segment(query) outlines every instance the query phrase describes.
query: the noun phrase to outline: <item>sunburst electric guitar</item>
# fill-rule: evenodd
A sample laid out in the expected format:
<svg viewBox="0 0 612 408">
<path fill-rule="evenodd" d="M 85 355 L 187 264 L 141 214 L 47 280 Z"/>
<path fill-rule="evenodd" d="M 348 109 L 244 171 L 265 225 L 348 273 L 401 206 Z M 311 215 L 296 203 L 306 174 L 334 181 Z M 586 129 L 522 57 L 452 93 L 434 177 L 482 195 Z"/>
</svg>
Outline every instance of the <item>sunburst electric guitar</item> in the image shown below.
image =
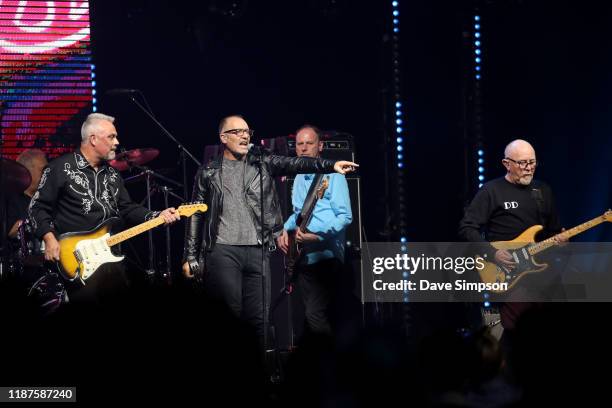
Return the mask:
<svg viewBox="0 0 612 408">
<path fill-rule="evenodd" d="M 59 236 L 60 254 L 60 259 L 58 263 L 58 268 L 61 274 L 68 280 L 80 279 L 84 282 L 94 274 L 100 266 L 107 263 L 118 262 L 124 259 L 124 256 L 116 256 L 111 251 L 112 247 L 124 241 L 158 226 L 164 224 L 164 219 L 159 216 L 150 220 L 114 235 L 110 237 L 110 227 L 117 219 L 113 218 L 106 221 L 91 231 L 66 233 Z M 181 217 L 189 217 L 197 212 L 203 212 L 207 211 L 207 204 L 193 204 L 181 205 L 177 210 Z"/>
<path fill-rule="evenodd" d="M 542 271 L 548 267 L 548 264 L 540 264 L 534 258 L 535 255 L 553 246 L 557 245 L 556 237 L 570 238 L 594 227 L 604 222 L 612 222 L 612 210 L 608 210 L 604 214 L 545 240 L 535 243 L 535 235 L 544 228 L 540 225 L 535 225 L 527 229 L 516 238 L 510 241 L 503 241 L 491 242 L 492 246 L 497 249 L 504 249 L 508 251 L 516 264 L 514 268 L 510 269 L 492 262 L 484 262 L 485 266 L 479 270 L 480 279 L 485 283 L 508 283 L 508 289 L 513 288 L 516 283 L 526 274 L 538 272 Z M 499 293 L 502 291 L 492 290 L 492 292 Z"/>
</svg>

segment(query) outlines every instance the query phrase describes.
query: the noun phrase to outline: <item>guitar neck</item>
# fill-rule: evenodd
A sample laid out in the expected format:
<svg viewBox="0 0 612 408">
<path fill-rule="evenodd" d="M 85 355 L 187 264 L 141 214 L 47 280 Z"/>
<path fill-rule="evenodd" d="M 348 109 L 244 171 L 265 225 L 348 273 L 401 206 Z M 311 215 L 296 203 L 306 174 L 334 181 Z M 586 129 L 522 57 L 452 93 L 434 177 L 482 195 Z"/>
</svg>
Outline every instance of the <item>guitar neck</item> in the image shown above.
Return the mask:
<svg viewBox="0 0 612 408">
<path fill-rule="evenodd" d="M 107 239 L 107 243 L 109 246 L 113 246 L 149 230 L 158 226 L 164 224 L 164 219 L 158 216 L 157 217 L 145 222 L 130 228 L 110 237 Z"/>
<path fill-rule="evenodd" d="M 566 238 L 568 239 L 594 227 L 604 222 L 605 220 L 604 214 L 595 218 L 556 235 L 543 241 L 533 244 L 529 249 L 529 254 L 534 255 L 556 245 L 555 238 L 560 237 Z"/>
<path fill-rule="evenodd" d="M 311 207 L 308 208 L 308 210 L 301 219 L 301 221 L 298 228 L 303 232 L 305 232 L 306 228 L 310 221 L 312 217 L 314 209 L 319 198 L 315 198 L 315 199 L 312 203 Z"/>
</svg>

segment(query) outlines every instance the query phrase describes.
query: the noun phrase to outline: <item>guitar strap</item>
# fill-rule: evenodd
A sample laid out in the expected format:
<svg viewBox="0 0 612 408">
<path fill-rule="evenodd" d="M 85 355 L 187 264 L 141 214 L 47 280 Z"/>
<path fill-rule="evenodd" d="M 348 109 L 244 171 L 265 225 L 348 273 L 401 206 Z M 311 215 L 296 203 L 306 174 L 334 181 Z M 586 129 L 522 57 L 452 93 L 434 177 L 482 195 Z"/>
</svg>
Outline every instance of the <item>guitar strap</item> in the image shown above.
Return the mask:
<svg viewBox="0 0 612 408">
<path fill-rule="evenodd" d="M 312 183 L 309 189 L 304 202 L 302 206 L 302 210 L 300 216 L 303 221 L 306 215 L 306 209 L 309 208 L 312 203 L 315 199 L 315 191 L 319 186 L 325 174 L 316 174 Z"/>
<path fill-rule="evenodd" d="M 536 204 L 538 216 L 539 223 L 545 227 L 546 227 L 545 221 L 543 216 L 544 212 L 544 200 L 541 189 L 540 190 L 540 185 L 535 182 L 534 183 L 531 190 L 531 195 L 534 200 Z"/>
</svg>

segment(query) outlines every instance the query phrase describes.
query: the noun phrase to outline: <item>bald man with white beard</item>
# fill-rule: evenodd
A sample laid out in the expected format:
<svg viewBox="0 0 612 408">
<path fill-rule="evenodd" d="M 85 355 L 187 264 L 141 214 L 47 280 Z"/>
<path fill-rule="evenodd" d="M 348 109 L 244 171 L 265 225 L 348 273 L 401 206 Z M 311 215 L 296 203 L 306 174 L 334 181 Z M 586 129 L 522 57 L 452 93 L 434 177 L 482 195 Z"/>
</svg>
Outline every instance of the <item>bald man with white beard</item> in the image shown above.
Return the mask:
<svg viewBox="0 0 612 408">
<path fill-rule="evenodd" d="M 459 228 L 459 235 L 463 240 L 473 242 L 512 241 L 526 229 L 537 224 L 544 225 L 544 230 L 537 236 L 538 240 L 545 239 L 562 231 L 554 199 L 550 187 L 544 183 L 533 178 L 538 163 L 535 150 L 531 144 L 524 140 L 516 139 L 506 146 L 502 163 L 506 170 L 505 176 L 490 181 L 484 184 L 466 210 Z M 502 323 L 505 329 L 513 329 L 518 316 L 527 308 L 525 304 L 517 303 L 513 304 L 505 303 L 501 309 Z M 486 252 L 489 259 L 494 259 L 499 264 L 509 268 L 516 266 L 507 250 L 497 250 L 490 246 Z M 528 277 L 521 283 L 528 285 Z"/>
</svg>

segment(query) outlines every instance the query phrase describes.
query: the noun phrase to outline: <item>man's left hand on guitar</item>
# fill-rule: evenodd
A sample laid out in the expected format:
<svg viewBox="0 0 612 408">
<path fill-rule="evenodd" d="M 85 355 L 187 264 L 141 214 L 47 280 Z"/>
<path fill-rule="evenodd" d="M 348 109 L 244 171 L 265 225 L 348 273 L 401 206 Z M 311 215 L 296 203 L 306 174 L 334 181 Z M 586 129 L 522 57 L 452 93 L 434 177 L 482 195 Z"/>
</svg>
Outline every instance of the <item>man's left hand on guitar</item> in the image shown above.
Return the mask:
<svg viewBox="0 0 612 408">
<path fill-rule="evenodd" d="M 569 242 L 569 237 L 568 239 L 567 235 L 563 234 L 566 230 L 565 228 L 562 228 L 562 232 L 554 237 L 553 238 L 556 244 L 560 246 L 564 246 L 565 245 Z"/>
<path fill-rule="evenodd" d="M 321 237 L 315 234 L 307 232 L 302 232 L 298 229 L 296 233 L 296 242 L 304 244 L 305 243 L 313 242 L 317 242 L 321 241 Z"/>
<path fill-rule="evenodd" d="M 166 225 L 171 224 L 179 220 L 180 220 L 180 214 L 173 206 L 162 211 L 159 215 L 160 216 L 164 219 Z"/>
</svg>

